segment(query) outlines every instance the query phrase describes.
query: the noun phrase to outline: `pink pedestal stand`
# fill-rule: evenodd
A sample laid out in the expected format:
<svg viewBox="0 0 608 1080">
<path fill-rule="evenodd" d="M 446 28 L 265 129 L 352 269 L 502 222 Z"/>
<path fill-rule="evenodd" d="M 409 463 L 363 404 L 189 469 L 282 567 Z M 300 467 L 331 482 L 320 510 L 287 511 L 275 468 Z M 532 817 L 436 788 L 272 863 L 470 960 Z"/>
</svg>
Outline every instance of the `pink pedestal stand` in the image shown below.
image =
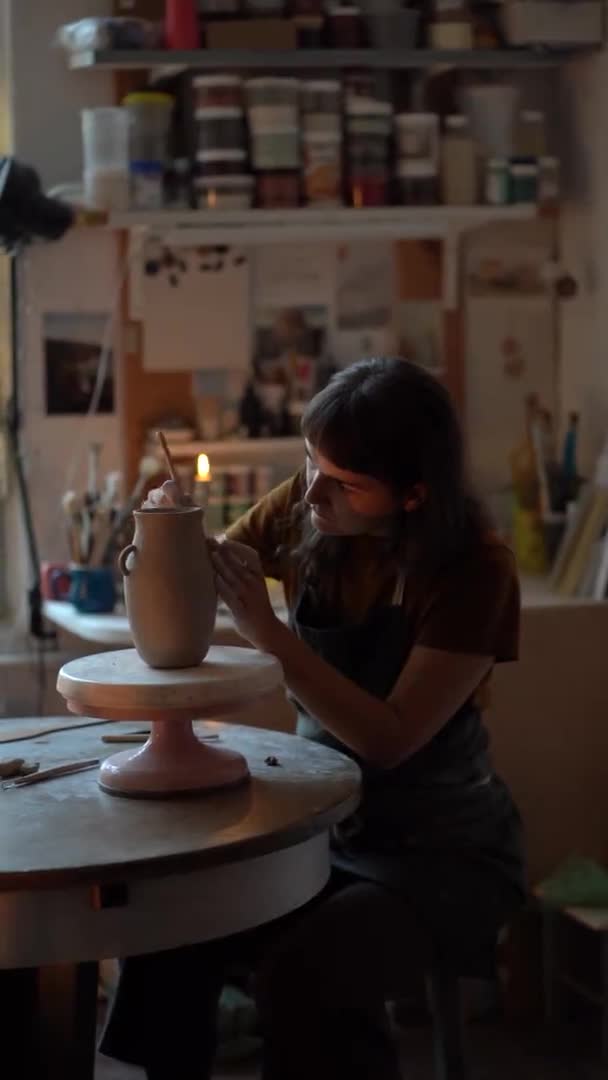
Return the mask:
<svg viewBox="0 0 608 1080">
<path fill-rule="evenodd" d="M 247 781 L 249 774 L 247 762 L 241 754 L 199 739 L 192 728 L 193 720 L 222 718 L 227 721 L 231 712 L 242 710 L 244 705 L 276 690 L 282 683 L 282 668 L 275 658 L 242 648 L 217 647 L 211 649 L 204 663 L 197 668 L 181 670 L 157 670 L 149 668 L 132 649 L 81 658 L 65 665 L 59 673 L 57 686 L 72 713 L 106 719 L 145 722 L 151 725 L 150 737 L 144 746 L 126 750 L 107 759 L 101 767 L 99 782 L 102 789 L 110 794 L 128 797 L 157 798 L 215 790 Z"/>
</svg>

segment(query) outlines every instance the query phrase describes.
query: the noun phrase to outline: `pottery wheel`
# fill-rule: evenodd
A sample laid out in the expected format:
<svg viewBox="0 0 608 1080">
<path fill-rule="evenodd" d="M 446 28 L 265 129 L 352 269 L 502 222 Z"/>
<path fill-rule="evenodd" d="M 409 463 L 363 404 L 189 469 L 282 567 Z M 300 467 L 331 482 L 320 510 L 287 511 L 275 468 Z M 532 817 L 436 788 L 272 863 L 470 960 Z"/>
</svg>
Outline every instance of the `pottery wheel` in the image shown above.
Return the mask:
<svg viewBox="0 0 608 1080">
<path fill-rule="evenodd" d="M 73 714 L 98 718 L 150 723 L 152 732 L 146 745 L 116 754 L 105 761 L 100 771 L 99 784 L 107 793 L 129 797 L 158 798 L 214 790 L 244 782 L 250 777 L 246 759 L 240 753 L 198 740 L 192 728 L 193 720 L 216 718 L 243 708 L 250 702 L 276 690 L 283 682 L 282 667 L 274 657 L 245 648 L 229 647 L 212 647 L 203 663 L 196 668 L 161 670 L 151 668 L 142 661 L 135 650 L 121 650 L 80 658 L 65 665 L 58 674 L 57 688 Z"/>
</svg>

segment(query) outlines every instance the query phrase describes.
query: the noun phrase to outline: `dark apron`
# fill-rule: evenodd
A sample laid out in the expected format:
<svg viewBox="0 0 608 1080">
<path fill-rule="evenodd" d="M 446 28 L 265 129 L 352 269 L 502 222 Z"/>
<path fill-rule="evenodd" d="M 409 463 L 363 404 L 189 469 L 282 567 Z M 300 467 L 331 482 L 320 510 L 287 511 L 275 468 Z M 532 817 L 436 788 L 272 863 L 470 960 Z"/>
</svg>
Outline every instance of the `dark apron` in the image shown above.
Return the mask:
<svg viewBox="0 0 608 1080">
<path fill-rule="evenodd" d="M 488 754 L 488 738 L 477 706 L 471 702 L 462 707 L 426 746 L 398 767 L 387 771 L 369 764 L 316 723 L 306 735 L 355 759 L 362 770 L 362 799 L 358 812 L 333 834 L 333 863 L 341 870 L 401 892 L 414 907 L 448 962 L 452 960 L 464 974 L 483 974 L 490 965 L 498 933 L 525 898 L 520 818 L 506 787 L 493 772 Z M 391 606 L 376 607 L 361 624 L 340 624 L 327 612 L 319 612 L 304 589 L 292 618 L 292 628 L 316 653 L 367 692 L 383 700 L 389 696 L 407 660 L 409 645 L 403 608 L 403 581 L 399 580 Z"/>
</svg>

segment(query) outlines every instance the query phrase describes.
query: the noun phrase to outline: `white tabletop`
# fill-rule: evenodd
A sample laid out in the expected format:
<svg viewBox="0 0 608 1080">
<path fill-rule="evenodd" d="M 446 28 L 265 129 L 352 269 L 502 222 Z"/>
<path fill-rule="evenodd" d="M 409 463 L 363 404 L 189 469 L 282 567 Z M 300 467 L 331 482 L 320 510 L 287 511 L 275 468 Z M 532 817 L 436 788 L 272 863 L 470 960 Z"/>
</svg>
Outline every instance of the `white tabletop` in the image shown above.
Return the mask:
<svg viewBox="0 0 608 1080">
<path fill-rule="evenodd" d="M 359 796 L 359 769 L 349 758 L 307 740 L 279 733 L 214 724 L 197 726 L 197 731 L 218 733 L 221 744 L 246 755 L 252 783 L 237 789 L 191 797 L 148 801 L 113 798 L 99 789 L 95 772 L 85 772 L 22 788 L 0 791 L 0 969 L 76 962 L 169 948 L 237 933 L 279 917 L 307 902 L 324 887 L 330 871 L 328 830 L 355 810 Z M 39 761 L 42 768 L 82 758 L 103 757 L 116 749 L 101 742 L 107 731 L 133 731 L 133 725 L 77 727 L 51 735 L 46 721 L 38 721 L 41 737 L 7 744 L 2 754 Z"/>
<path fill-rule="evenodd" d="M 83 640 L 112 647 L 132 646 L 132 638 L 126 614 L 119 613 L 110 615 L 84 615 L 77 612 L 70 603 L 55 601 L 45 601 L 43 609 L 45 617 L 59 628 Z M 565 598 L 552 590 L 546 578 L 521 575 L 522 605 L 524 611 L 539 611 L 549 609 L 597 606 L 597 601 L 581 597 Z M 240 640 L 230 613 L 219 609 L 213 639 L 215 644 L 237 644 Z M 282 621 L 288 621 L 285 607 L 274 607 Z"/>
<path fill-rule="evenodd" d="M 127 616 L 124 612 L 109 614 L 81 614 L 68 602 L 46 600 L 43 605 L 44 616 L 58 628 L 82 640 L 110 647 L 127 647 L 132 645 L 133 641 Z M 214 644 L 237 644 L 241 641 L 231 615 L 225 610 L 219 609 L 213 636 Z M 287 621 L 287 612 L 284 607 L 274 607 L 279 617 Z"/>
</svg>

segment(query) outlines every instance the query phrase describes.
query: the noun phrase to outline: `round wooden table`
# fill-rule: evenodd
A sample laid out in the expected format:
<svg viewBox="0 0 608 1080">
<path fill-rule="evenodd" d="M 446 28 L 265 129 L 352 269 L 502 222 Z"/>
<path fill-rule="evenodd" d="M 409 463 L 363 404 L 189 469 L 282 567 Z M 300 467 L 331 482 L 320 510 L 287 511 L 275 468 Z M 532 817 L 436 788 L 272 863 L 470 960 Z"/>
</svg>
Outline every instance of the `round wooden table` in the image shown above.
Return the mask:
<svg viewBox="0 0 608 1080">
<path fill-rule="evenodd" d="M 273 656 L 245 648 L 231 647 L 211 647 L 202 665 L 184 669 L 153 669 L 141 659 L 134 648 L 83 657 L 68 663 L 59 672 L 57 687 L 73 713 L 116 720 L 131 719 L 151 723 L 151 736 L 144 746 L 114 755 L 102 765 L 99 780 L 100 785 L 108 794 L 140 798 L 157 798 L 214 790 L 244 782 L 250 777 L 246 758 L 239 752 L 200 741 L 193 733 L 192 720 L 224 715 L 272 693 L 283 685 L 282 666 Z"/>
<path fill-rule="evenodd" d="M 165 949 L 233 934 L 275 919 L 304 904 L 321 890 L 329 875 L 329 829 L 354 811 L 359 797 L 359 769 L 350 759 L 297 736 L 218 723 L 194 726 L 199 733 L 219 733 L 221 746 L 246 757 L 252 782 L 216 793 L 157 801 L 111 798 L 99 787 L 95 773 L 86 772 L 0 792 L 0 970 L 30 969 L 37 982 L 38 1017 L 26 1017 L 31 1031 L 37 1031 L 47 1074 L 66 1080 L 86 1080 L 93 1076 L 97 972 L 99 959 Z M 4 745 L 3 754 L 40 761 L 42 767 L 104 755 L 103 734 L 135 730 L 133 723 L 91 726 Z"/>
</svg>

